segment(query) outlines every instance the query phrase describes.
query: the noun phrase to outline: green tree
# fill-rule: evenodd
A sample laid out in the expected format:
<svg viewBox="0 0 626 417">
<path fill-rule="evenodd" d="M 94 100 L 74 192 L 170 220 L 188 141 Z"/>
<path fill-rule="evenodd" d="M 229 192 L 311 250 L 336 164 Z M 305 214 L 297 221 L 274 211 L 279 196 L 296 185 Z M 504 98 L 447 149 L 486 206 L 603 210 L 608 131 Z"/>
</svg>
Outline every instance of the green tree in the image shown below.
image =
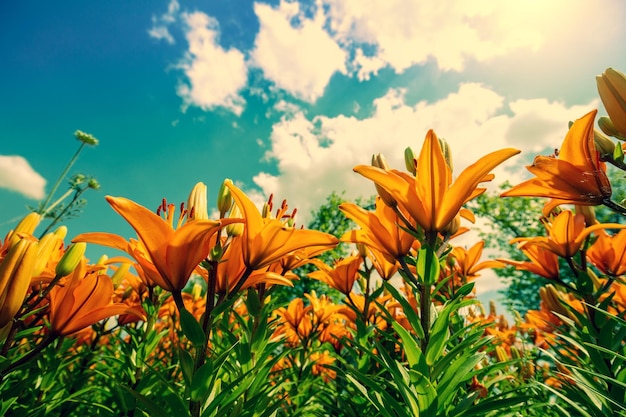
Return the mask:
<svg viewBox="0 0 626 417">
<path fill-rule="evenodd" d="M 487 248 L 495 249 L 500 252 L 499 256 L 514 260 L 523 261 L 527 260 L 523 253 L 517 249 L 510 241 L 517 237 L 545 236 L 546 232 L 540 220 L 545 199 L 525 197 L 519 198 L 503 198 L 498 195 L 511 187 L 511 183 L 505 182 L 500 186 L 496 192 L 486 193 L 471 201 L 467 206 L 477 217 L 487 219 L 487 226 L 479 231 L 479 235 L 484 241 Z M 539 289 L 547 283 L 547 279 L 522 270 L 517 270 L 512 265 L 499 269 L 494 269 L 495 273 L 507 283 L 508 287 L 500 292 L 505 296 L 504 304 L 509 308 L 518 312 L 523 315 L 527 310 L 539 308 Z M 613 189 L 613 200 L 622 201 L 626 196 L 626 188 L 623 183 L 624 172 L 609 165 L 608 173 Z M 624 216 L 604 206 L 596 206 L 595 211 L 597 220 L 602 223 L 614 222 L 621 223 L 626 220 Z M 569 271 L 562 260 L 563 264 L 562 273 Z"/>
<path fill-rule="evenodd" d="M 479 235 L 485 242 L 485 247 L 498 250 L 499 256 L 514 260 L 523 261 L 527 260 L 522 252 L 509 242 L 516 237 L 545 236 L 545 229 L 540 221 L 544 200 L 537 198 L 501 198 L 498 194 L 512 187 L 507 181 L 499 187 L 497 192 L 483 194 L 468 204 L 468 208 L 473 211 L 477 217 L 487 219 L 487 226 L 479 230 Z M 539 295 L 539 288 L 547 283 L 545 279 L 529 272 L 515 269 L 512 265 L 493 271 L 507 283 L 507 288 L 500 292 L 505 296 L 504 304 L 509 308 L 518 312 L 523 315 L 528 309 L 538 309 L 540 300 Z"/>
</svg>

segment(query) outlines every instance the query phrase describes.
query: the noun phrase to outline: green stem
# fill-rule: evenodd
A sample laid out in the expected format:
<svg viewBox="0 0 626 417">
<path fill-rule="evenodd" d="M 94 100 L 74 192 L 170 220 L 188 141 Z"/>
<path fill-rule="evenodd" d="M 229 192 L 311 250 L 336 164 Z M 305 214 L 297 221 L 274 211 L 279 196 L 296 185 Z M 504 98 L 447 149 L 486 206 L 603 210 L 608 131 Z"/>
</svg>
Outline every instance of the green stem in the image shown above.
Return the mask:
<svg viewBox="0 0 626 417">
<path fill-rule="evenodd" d="M 84 188 L 82 189 L 77 189 L 71 201 L 67 205 L 54 219 L 46 228 L 41 234 L 39 238 L 41 239 L 47 233 L 48 233 L 51 228 L 59 222 L 62 218 L 69 210 L 83 193 L 88 189 Z"/>
<path fill-rule="evenodd" d="M 53 196 L 56 192 L 61 183 L 64 179 L 67 174 L 78 158 L 79 155 L 86 143 L 82 142 L 78 149 L 72 158 L 68 163 L 64 170 L 57 180 L 40 209 L 38 214 L 44 215 L 48 212 L 47 206 L 50 202 Z"/>
<path fill-rule="evenodd" d="M 4 380 L 4 377 L 17 368 L 22 365 L 28 362 L 38 355 L 41 351 L 53 342 L 57 338 L 57 334 L 51 333 L 46 338 L 31 351 L 27 354 L 15 362 L 11 363 L 10 365 L 0 372 L 0 382 Z"/>
<path fill-rule="evenodd" d="M 602 204 L 607 207 L 620 214 L 625 215 L 626 215 L 626 207 L 623 206 L 607 198 L 602 201 Z"/>
<path fill-rule="evenodd" d="M 417 278 L 412 272 L 408 266 L 404 257 L 399 257 L 401 258 L 397 258 L 400 264 L 402 269 L 405 273 L 407 278 L 412 285 L 419 290 L 422 284 L 420 283 L 419 282 Z"/>
</svg>

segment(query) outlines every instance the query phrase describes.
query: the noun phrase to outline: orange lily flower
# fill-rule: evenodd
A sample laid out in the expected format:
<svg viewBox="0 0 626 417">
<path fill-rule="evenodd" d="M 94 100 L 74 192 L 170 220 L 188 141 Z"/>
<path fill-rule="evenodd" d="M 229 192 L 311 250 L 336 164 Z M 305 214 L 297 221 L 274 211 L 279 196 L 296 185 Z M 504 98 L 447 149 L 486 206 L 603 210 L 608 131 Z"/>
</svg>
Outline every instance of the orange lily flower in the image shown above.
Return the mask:
<svg viewBox="0 0 626 417">
<path fill-rule="evenodd" d="M 288 306 L 279 308 L 276 312 L 278 319 L 278 325 L 274 333 L 274 336 L 284 335 L 288 344 L 292 346 L 297 346 L 301 340 L 307 339 L 313 331 L 312 314 L 312 306 L 305 306 L 302 298 L 295 298 L 290 302 Z"/>
<path fill-rule="evenodd" d="M 579 251 L 585 240 L 590 234 L 596 231 L 608 228 L 626 228 L 626 225 L 616 224 L 617 223 L 595 224 L 585 228 L 585 218 L 583 214 L 578 214 L 574 215 L 571 211 L 565 210 L 553 219 L 552 224 L 545 224 L 549 235 L 546 237 L 522 238 L 516 238 L 511 242 L 525 242 L 526 245 L 536 245 L 548 250 L 563 258 L 571 258 Z"/>
<path fill-rule="evenodd" d="M 606 175 L 606 165 L 599 160 L 600 155 L 595 146 L 594 137 L 594 122 L 597 111 L 594 110 L 573 123 L 564 140 L 558 157 L 537 156 L 532 165 L 526 168 L 537 177 L 515 186 L 502 194 L 503 197 L 520 196 L 547 197 L 553 199 L 544 206 L 544 216 L 557 206 L 563 204 L 592 205 L 599 205 L 611 197 L 612 192 L 610 183 Z"/>
<path fill-rule="evenodd" d="M 386 190 L 417 223 L 427 232 L 439 232 L 444 230 L 459 212 L 463 204 L 484 192 L 485 188 L 477 188 L 480 183 L 491 180 L 494 176 L 489 174 L 492 169 L 509 158 L 519 153 L 517 149 L 507 148 L 489 154 L 481 158 L 462 172 L 453 183 L 451 170 L 445 159 L 438 139 L 433 131 L 429 129 L 417 162 L 417 169 L 415 177 L 393 170 L 386 171 L 372 166 L 360 165 L 355 167 L 354 171 L 373 181 Z"/>
<path fill-rule="evenodd" d="M 480 241 L 467 250 L 461 247 L 455 247 L 452 251 L 452 255 L 456 261 L 456 266 L 457 270 L 461 276 L 467 279 L 473 279 L 479 276 L 478 271 L 491 268 L 500 268 L 503 266 L 502 262 L 495 260 L 488 260 L 483 262 L 479 262 L 484 246 L 484 241 Z"/>
<path fill-rule="evenodd" d="M 347 295 L 351 292 L 355 282 L 359 276 L 359 269 L 363 261 L 362 257 L 357 255 L 348 257 L 337 262 L 332 268 L 317 258 L 310 261 L 319 269 L 308 274 L 309 277 L 326 283 L 333 288 Z"/>
<path fill-rule="evenodd" d="M 228 245 L 217 267 L 217 282 L 216 289 L 217 293 L 225 294 L 233 291 L 244 274 L 246 269 L 243 259 L 241 246 L 242 242 L 240 237 L 235 237 Z M 253 271 L 239 289 L 242 290 L 260 284 L 275 284 L 289 286 L 293 286 L 292 280 L 278 273 L 262 269 Z M 200 267 L 195 270 L 208 281 L 208 271 Z"/>
<path fill-rule="evenodd" d="M 189 221 L 175 230 L 172 224 L 146 208 L 126 198 L 106 196 L 106 199 L 115 211 L 128 221 L 138 235 L 145 250 L 144 255 L 132 248 L 129 243 L 119 236 L 107 233 L 90 233 L 82 234 L 74 238 L 73 242 L 83 241 L 102 244 L 122 250 L 130 254 L 157 285 L 170 292 L 180 291 L 184 288 L 193 270 L 209 253 L 211 242 L 211 238 L 223 225 L 236 220 L 224 219 L 220 221 L 198 220 Z"/>
<path fill-rule="evenodd" d="M 134 314 L 141 317 L 141 313 L 130 308 L 125 304 L 111 302 L 114 292 L 112 280 L 106 275 L 87 274 L 84 258 L 64 285 L 56 285 L 49 294 L 50 302 L 49 308 L 50 314 L 50 324 L 52 332 L 57 335 L 64 336 L 69 335 L 111 316 L 122 314 Z"/>
<path fill-rule="evenodd" d="M 498 259 L 499 262 L 514 266 L 519 270 L 525 270 L 548 279 L 559 279 L 559 268 L 558 257 L 555 253 L 540 246 L 534 245 L 527 245 L 523 241 L 518 247 L 526 256 L 531 261 L 518 261 L 506 259 Z"/>
<path fill-rule="evenodd" d="M 612 276 L 620 276 L 626 274 L 626 230 L 623 230 L 612 237 L 603 231 L 599 233 L 596 241 L 591 245 L 587 251 L 587 256 L 592 263 L 603 273 Z"/>
<path fill-rule="evenodd" d="M 409 252 L 416 237 L 398 227 L 399 219 L 395 211 L 390 207 L 386 205 L 381 197 L 376 197 L 376 212 L 370 212 L 352 203 L 344 203 L 340 204 L 339 209 L 349 218 L 356 222 L 363 229 L 348 231 L 342 236 L 341 240 L 354 243 L 361 243 L 368 247 L 378 251 L 384 255 L 388 262 L 395 264 L 396 259 L 402 258 Z"/>
<path fill-rule="evenodd" d="M 257 269 L 273 263 L 296 250 L 311 246 L 324 247 L 330 249 L 337 245 L 338 241 L 334 236 L 319 231 L 298 229 L 286 225 L 278 219 L 264 218 L 251 200 L 239 188 L 232 184 L 226 183 L 243 214 L 245 227 L 242 236 L 243 240 L 242 251 L 245 265 L 250 268 Z"/>
<path fill-rule="evenodd" d="M 380 276 L 384 280 L 388 280 L 392 278 L 397 272 L 399 268 L 398 262 L 394 260 L 393 262 L 388 261 L 385 255 L 381 252 L 377 250 L 370 247 L 366 247 L 366 253 L 368 258 Z"/>
</svg>

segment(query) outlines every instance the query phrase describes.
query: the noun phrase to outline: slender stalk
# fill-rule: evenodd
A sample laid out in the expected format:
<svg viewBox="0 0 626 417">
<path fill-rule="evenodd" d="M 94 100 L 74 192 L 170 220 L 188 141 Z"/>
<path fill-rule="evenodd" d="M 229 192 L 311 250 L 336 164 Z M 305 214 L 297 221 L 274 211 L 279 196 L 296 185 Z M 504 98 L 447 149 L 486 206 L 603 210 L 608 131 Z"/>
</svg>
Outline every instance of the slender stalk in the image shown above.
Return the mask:
<svg viewBox="0 0 626 417">
<path fill-rule="evenodd" d="M 620 214 L 625 215 L 626 215 L 626 207 L 623 206 L 615 202 L 608 198 L 602 201 L 602 204 L 607 207 Z"/>
<path fill-rule="evenodd" d="M 20 366 L 28 362 L 38 355 L 41 351 L 53 342 L 57 337 L 57 335 L 51 332 L 46 338 L 31 351 L 25 355 L 15 362 L 12 363 L 7 367 L 0 372 L 0 382 L 4 380 L 4 377 Z"/>
<path fill-rule="evenodd" d="M 64 170 L 57 180 L 40 209 L 38 214 L 45 215 L 48 211 L 47 207 L 51 200 L 53 196 L 71 168 L 77 160 L 79 155 L 86 144 L 85 142 L 81 142 L 80 146 L 72 158 L 68 163 Z"/>
<path fill-rule="evenodd" d="M 425 266 L 424 275 L 421 279 L 422 285 L 420 289 L 420 320 L 424 334 L 424 338 L 421 342 L 422 353 L 426 353 L 429 344 L 430 338 L 432 285 L 433 277 L 431 277 L 431 265 L 433 260 L 432 257 L 437 256 L 434 249 L 425 251 L 427 258 L 424 263 Z M 426 234 L 426 245 L 430 248 L 434 248 L 437 240 L 437 232 L 432 231 Z"/>
<path fill-rule="evenodd" d="M 71 201 L 67 205 L 54 219 L 46 228 L 40 235 L 40 239 L 48 233 L 50 229 L 56 225 L 69 210 L 83 193 L 87 190 L 87 188 L 77 189 Z M 70 191 L 72 190 L 67 190 Z"/>
</svg>

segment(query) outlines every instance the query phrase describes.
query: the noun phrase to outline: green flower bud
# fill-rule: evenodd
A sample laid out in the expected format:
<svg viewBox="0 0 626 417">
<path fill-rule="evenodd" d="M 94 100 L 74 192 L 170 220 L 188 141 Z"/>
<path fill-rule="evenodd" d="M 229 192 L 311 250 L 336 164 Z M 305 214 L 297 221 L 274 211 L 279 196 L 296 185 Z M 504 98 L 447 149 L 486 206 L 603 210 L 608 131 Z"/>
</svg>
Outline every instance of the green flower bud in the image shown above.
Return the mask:
<svg viewBox="0 0 626 417">
<path fill-rule="evenodd" d="M 397 201 L 382 187 L 377 184 L 375 184 L 376 191 L 386 205 L 390 207 L 397 207 Z M 389 168 L 383 155 L 381 154 L 376 154 L 372 156 L 372 166 L 379 168 L 388 172 Z"/>
<path fill-rule="evenodd" d="M 115 289 L 119 286 L 123 279 L 129 271 L 132 264 L 128 263 L 125 262 L 120 264 L 120 265 L 111 277 L 113 283 Z"/>
<path fill-rule="evenodd" d="M 607 68 L 604 73 L 596 77 L 598 92 L 612 123 L 614 129 L 622 136 L 626 136 L 626 76 L 622 73 L 612 68 Z M 612 134 L 604 132 L 612 136 Z"/>
<path fill-rule="evenodd" d="M 600 155 L 600 159 L 604 161 L 610 160 L 613 158 L 613 154 L 615 150 L 615 145 L 614 141 L 609 138 L 601 132 L 595 129 L 594 130 L 594 141 L 596 149 Z"/>
<path fill-rule="evenodd" d="M 73 272 L 76 268 L 82 259 L 84 255 L 86 248 L 86 242 L 79 242 L 73 244 L 67 248 L 64 254 L 58 263 L 55 270 L 55 274 L 58 276 L 66 276 Z"/>
<path fill-rule="evenodd" d="M 244 223 L 231 223 L 226 226 L 226 232 L 228 236 L 233 237 L 239 236 L 243 233 L 244 227 Z M 243 218 L 241 211 L 235 203 L 232 208 L 228 217 L 231 218 Z"/>
<path fill-rule="evenodd" d="M 611 119 L 607 116 L 603 116 L 598 119 L 598 124 L 600 128 L 606 135 L 614 137 L 620 140 L 626 140 L 626 137 L 622 136 L 618 130 L 615 127 Z"/>
<path fill-rule="evenodd" d="M 404 152 L 404 157 L 406 169 L 414 175 L 416 175 L 416 159 L 413 151 L 411 147 L 407 147 Z"/>
<path fill-rule="evenodd" d="M 77 129 L 74 133 L 76 139 L 88 145 L 96 146 L 99 142 L 95 137 L 90 134 L 83 132 Z"/>
<path fill-rule="evenodd" d="M 95 178 L 91 178 L 88 182 L 88 187 L 92 189 L 97 190 L 100 188 L 100 184 L 99 183 Z"/>
<path fill-rule="evenodd" d="M 233 203 L 233 199 L 230 190 L 226 184 L 232 184 L 232 180 L 228 179 L 225 179 L 222 184 L 219 191 L 217 201 L 217 207 L 220 214 L 220 218 L 223 218 L 226 214 L 231 208 Z"/>
<path fill-rule="evenodd" d="M 451 150 L 449 145 L 446 140 L 442 138 L 438 138 L 441 149 L 446 162 L 451 172 L 452 170 L 453 172 L 453 164 Z"/>
</svg>

